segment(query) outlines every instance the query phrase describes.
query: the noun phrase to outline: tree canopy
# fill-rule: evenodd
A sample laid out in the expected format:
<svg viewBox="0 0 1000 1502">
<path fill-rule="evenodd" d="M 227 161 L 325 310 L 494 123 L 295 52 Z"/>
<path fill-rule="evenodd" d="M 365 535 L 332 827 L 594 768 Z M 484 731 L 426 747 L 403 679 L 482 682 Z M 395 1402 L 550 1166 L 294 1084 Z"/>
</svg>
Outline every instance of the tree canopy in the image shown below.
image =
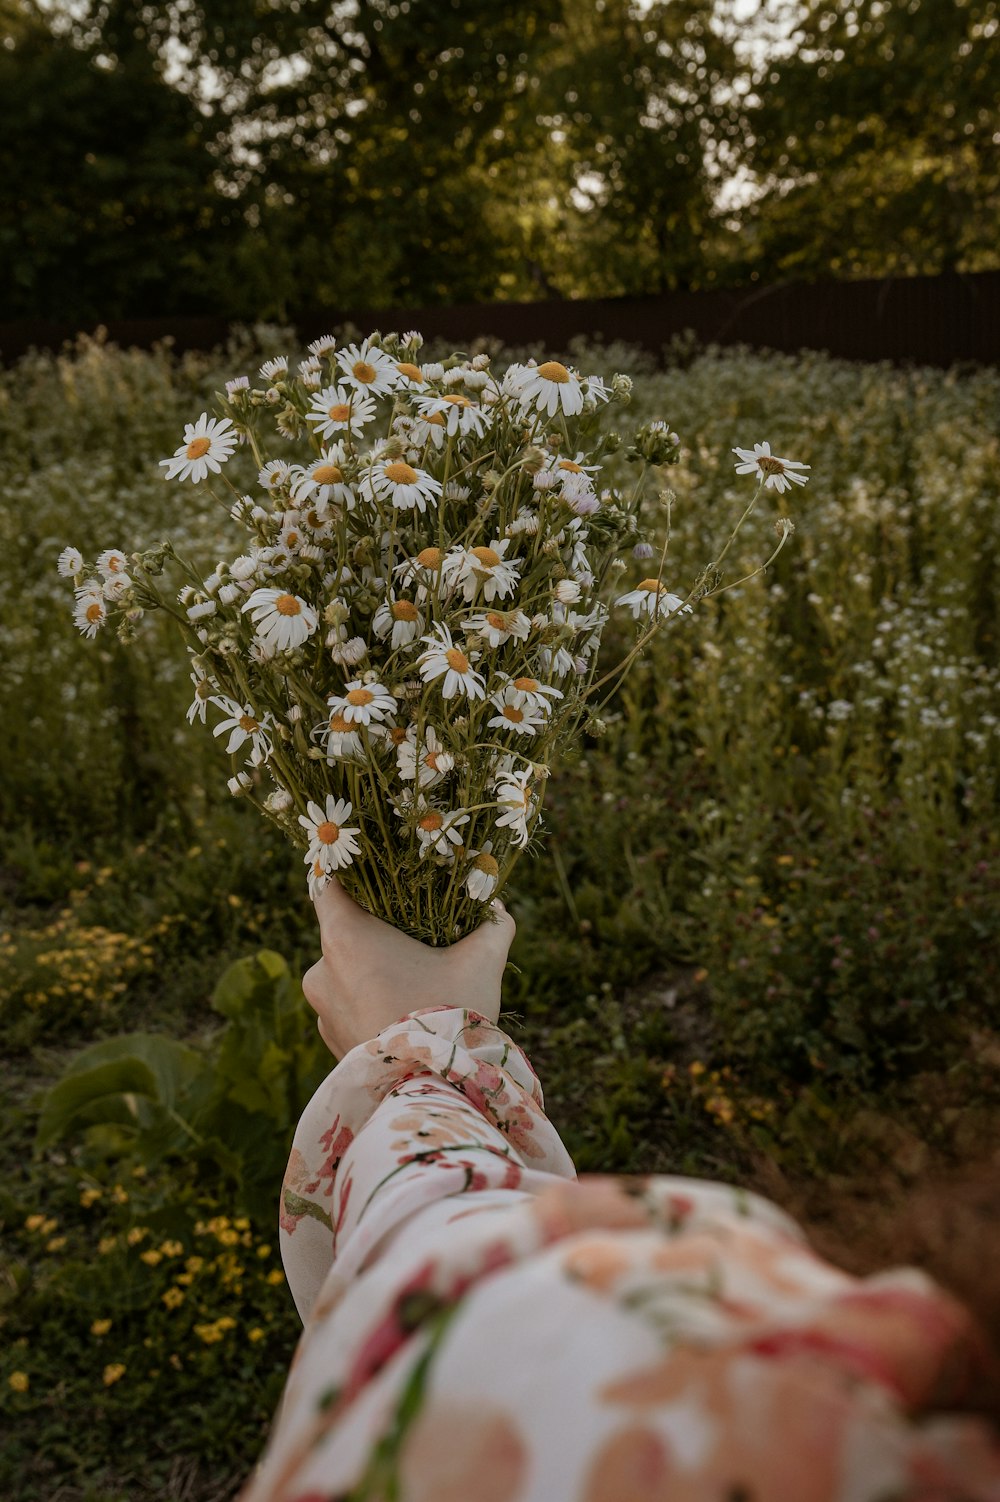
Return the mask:
<svg viewBox="0 0 1000 1502">
<path fill-rule="evenodd" d="M 0 200 L 0 315 L 79 319 L 212 312 L 228 317 L 278 317 L 312 309 L 645 293 L 774 279 L 986 269 L 1000 264 L 995 232 L 1000 206 L 1000 0 L 761 0 L 736 7 L 731 0 L 166 0 L 0 0 L 0 135 L 5 191 Z"/>
</svg>

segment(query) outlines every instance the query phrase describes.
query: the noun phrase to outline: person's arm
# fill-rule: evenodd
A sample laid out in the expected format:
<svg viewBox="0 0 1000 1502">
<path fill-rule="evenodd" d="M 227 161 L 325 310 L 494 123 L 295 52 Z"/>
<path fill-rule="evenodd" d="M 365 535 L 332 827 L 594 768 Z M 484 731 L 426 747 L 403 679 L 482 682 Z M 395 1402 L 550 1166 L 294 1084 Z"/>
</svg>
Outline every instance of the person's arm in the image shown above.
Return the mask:
<svg viewBox="0 0 1000 1502">
<path fill-rule="evenodd" d="M 501 906 L 473 935 L 443 950 L 423 945 L 365 913 L 334 883 L 316 900 L 324 955 L 304 977 L 304 992 L 317 1013 L 321 1035 L 341 1061 L 308 1104 L 296 1132 L 281 1197 L 281 1247 L 289 1282 L 301 1316 L 305 1320 L 335 1260 L 341 1286 L 372 1261 L 420 1210 L 453 1196 L 475 1192 L 477 1208 L 545 1187 L 554 1178 L 574 1178 L 572 1161 L 543 1110 L 541 1087 L 523 1052 L 497 1026 L 501 978 L 515 925 Z"/>
</svg>

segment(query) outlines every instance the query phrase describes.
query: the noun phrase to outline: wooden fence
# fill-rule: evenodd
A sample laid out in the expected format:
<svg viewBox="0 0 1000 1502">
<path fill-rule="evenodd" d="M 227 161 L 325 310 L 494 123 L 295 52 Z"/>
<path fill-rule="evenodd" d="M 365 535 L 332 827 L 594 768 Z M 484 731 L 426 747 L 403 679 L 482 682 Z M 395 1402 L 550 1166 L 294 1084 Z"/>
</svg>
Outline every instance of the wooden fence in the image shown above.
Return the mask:
<svg viewBox="0 0 1000 1502">
<path fill-rule="evenodd" d="M 951 366 L 957 363 L 1000 364 L 1000 275 L 999 271 L 964 275 L 751 286 L 733 290 L 681 292 L 656 297 L 458 305 L 423 308 L 330 310 L 304 314 L 291 320 L 305 341 L 349 323 L 361 331 L 419 329 L 427 338 L 441 336 L 460 346 L 479 336 L 495 336 L 506 344 L 559 352 L 577 335 L 628 341 L 659 355 L 675 336 L 691 330 L 700 344 L 734 345 L 788 352 L 811 349 L 854 360 Z M 145 319 L 109 319 L 106 324 L 108 339 L 121 345 L 148 348 L 169 334 L 177 350 L 208 350 L 225 342 L 229 325 L 222 319 L 177 316 Z M 11 362 L 31 348 L 57 350 L 82 331 L 64 324 L 26 320 L 0 325 L 0 361 Z"/>
</svg>

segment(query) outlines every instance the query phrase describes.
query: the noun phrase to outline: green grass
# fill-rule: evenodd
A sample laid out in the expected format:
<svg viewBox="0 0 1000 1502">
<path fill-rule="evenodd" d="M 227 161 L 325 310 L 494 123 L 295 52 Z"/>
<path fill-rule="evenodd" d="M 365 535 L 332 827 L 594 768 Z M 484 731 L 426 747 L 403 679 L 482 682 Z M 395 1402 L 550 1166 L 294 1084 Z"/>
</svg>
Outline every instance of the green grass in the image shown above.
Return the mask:
<svg viewBox="0 0 1000 1502">
<path fill-rule="evenodd" d="M 729 449 L 759 440 L 812 466 L 810 484 L 752 518 L 732 578 L 769 552 L 776 516 L 791 514 L 798 530 L 771 573 L 722 595 L 654 643 L 604 712 L 608 730 L 571 753 L 549 786 L 543 853 L 521 862 L 509 900 L 520 925 L 506 997 L 513 1035 L 527 1047 L 544 1083 L 548 1107 L 583 1170 L 685 1172 L 759 1183 L 780 1197 L 870 1186 L 890 1157 L 903 1190 L 916 1172 L 976 1159 L 995 1130 L 1000 843 L 1000 597 L 995 577 L 1000 525 L 1000 374 L 954 374 L 732 352 L 688 356 L 658 372 L 630 350 L 575 351 L 584 368 L 632 373 L 636 392 L 621 427 L 661 415 L 682 435 L 667 583 L 684 587 L 725 536 L 747 497 Z M 0 745 L 0 1017 L 9 1084 L 0 1208 L 6 1241 L 0 1400 L 7 1410 L 0 1488 L 25 1502 L 228 1497 L 259 1447 L 298 1328 L 286 1290 L 271 1280 L 273 1226 L 259 1215 L 239 1232 L 239 1275 L 221 1233 L 196 1229 L 244 1214 L 224 1173 L 181 1157 L 149 1169 L 111 1136 L 32 1152 L 38 1098 L 78 1047 L 128 1030 L 162 1032 L 212 1051 L 219 1023 L 206 1000 L 229 961 L 268 946 L 301 971 L 317 945 L 296 857 L 229 795 L 212 737 L 186 726 L 187 670 L 163 623 L 146 623 L 135 646 L 80 642 L 69 621 L 69 588 L 53 574 L 60 548 L 153 544 L 169 530 L 210 565 L 224 533 L 206 497 L 162 482 L 156 464 L 223 380 L 260 362 L 245 340 L 213 358 L 124 353 L 88 343 L 60 358 L 34 357 L 0 375 Z M 177 1267 L 203 1258 L 175 1309 L 162 1301 Z M 164 1244 L 183 1247 L 151 1265 L 141 1254 Z M 284 348 L 276 332 L 263 330 L 265 353 Z M 628 638 L 606 641 L 609 665 Z M 215 1339 L 196 1332 L 232 1318 Z"/>
</svg>

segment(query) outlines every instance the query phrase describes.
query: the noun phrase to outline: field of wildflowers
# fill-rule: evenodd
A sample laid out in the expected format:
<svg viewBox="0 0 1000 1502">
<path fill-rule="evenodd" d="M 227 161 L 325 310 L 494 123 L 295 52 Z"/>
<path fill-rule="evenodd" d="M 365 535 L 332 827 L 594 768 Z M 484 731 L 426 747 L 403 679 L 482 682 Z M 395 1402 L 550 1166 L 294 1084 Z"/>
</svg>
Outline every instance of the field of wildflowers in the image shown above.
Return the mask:
<svg viewBox="0 0 1000 1502">
<path fill-rule="evenodd" d="M 762 440 L 812 466 L 807 489 L 764 501 L 739 538 L 748 571 L 772 550 L 776 518 L 789 513 L 797 532 L 769 574 L 719 596 L 661 634 L 604 709 L 605 733 L 568 748 L 546 795 L 544 853 L 521 862 L 508 896 L 519 925 L 507 995 L 508 1022 L 542 1074 L 548 1106 L 582 1169 L 682 1171 L 754 1182 L 776 1195 L 876 1184 L 881 1195 L 935 1167 L 980 1158 L 997 1126 L 1000 723 L 1000 373 L 911 370 L 676 346 L 661 370 L 625 348 L 569 350 L 581 370 L 626 370 L 635 381 L 632 405 L 613 414 L 621 433 L 663 414 L 682 439 L 667 577 L 693 578 L 716 551 L 747 495 L 729 450 Z M 169 621 L 149 620 L 127 652 L 110 637 L 85 645 L 73 630 L 54 560 L 69 541 L 91 556 L 119 536 L 152 546 L 167 534 L 209 568 L 230 525 L 202 490 L 165 485 L 157 462 L 230 372 L 289 347 L 283 332 L 259 328 L 212 357 L 127 353 L 87 341 L 61 357 L 35 356 L 0 374 L 0 745 L 0 1023 L 8 1072 L 0 1210 L 4 1231 L 1 1492 L 71 1502 L 228 1498 L 259 1448 L 297 1333 L 276 1253 L 270 1200 L 297 1110 L 326 1064 L 295 982 L 316 944 L 296 857 L 244 804 L 228 797 L 211 740 L 184 723 L 190 690 L 183 656 L 163 649 Z M 612 625 L 602 651 L 615 663 L 632 636 Z M 644 525 L 654 541 L 663 516 L 649 510 Z M 583 1111 L 599 1080 L 600 1111 Z"/>
</svg>

